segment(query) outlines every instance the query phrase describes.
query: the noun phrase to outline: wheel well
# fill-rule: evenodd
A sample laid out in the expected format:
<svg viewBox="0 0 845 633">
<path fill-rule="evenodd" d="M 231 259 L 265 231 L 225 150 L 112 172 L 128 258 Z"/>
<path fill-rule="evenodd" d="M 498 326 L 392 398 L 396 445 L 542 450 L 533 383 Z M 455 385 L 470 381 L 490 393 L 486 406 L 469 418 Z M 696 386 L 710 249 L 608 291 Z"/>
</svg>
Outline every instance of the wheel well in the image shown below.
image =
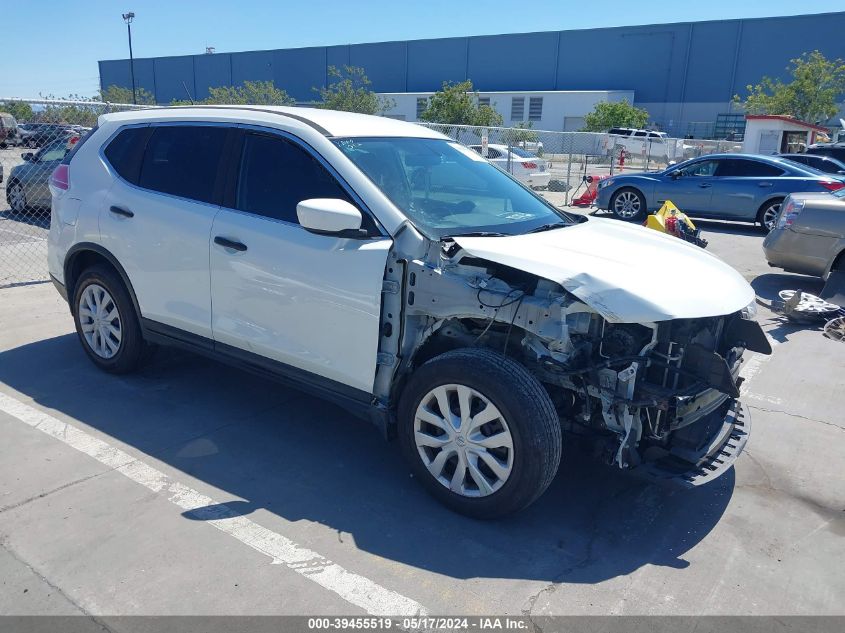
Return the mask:
<svg viewBox="0 0 845 633">
<path fill-rule="evenodd" d="M 412 367 L 416 369 L 429 360 L 448 351 L 455 349 L 470 347 L 488 348 L 502 353 L 504 349 L 504 341 L 507 335 L 508 347 L 508 354 L 521 361 L 521 351 L 520 342 L 528 332 L 516 324 L 511 327 L 509 336 L 499 330 L 508 331 L 508 324 L 498 323 L 496 328 L 489 331 L 480 339 L 475 332 L 478 328 L 478 321 L 474 319 L 454 319 L 447 322 L 439 330 L 428 337 L 416 351 L 412 360 Z"/>
<path fill-rule="evenodd" d="M 777 196 L 772 198 L 771 198 L 762 203 L 758 210 L 757 215 L 757 221 L 762 223 L 762 215 L 765 208 L 775 202 L 782 203 L 786 198 L 782 196 Z"/>
<path fill-rule="evenodd" d="M 112 254 L 96 245 L 79 245 L 76 250 L 71 252 L 66 259 L 64 269 L 64 280 L 71 311 L 73 313 L 73 298 L 76 284 L 81 274 L 88 268 L 98 265 L 107 267 L 116 272 L 123 282 L 129 294 L 136 312 L 140 319 L 141 314 L 134 290 L 125 271 Z"/>
<path fill-rule="evenodd" d="M 842 250 L 837 256 L 834 260 L 831 266 L 830 271 L 837 271 L 845 269 L 845 250 Z"/>
</svg>

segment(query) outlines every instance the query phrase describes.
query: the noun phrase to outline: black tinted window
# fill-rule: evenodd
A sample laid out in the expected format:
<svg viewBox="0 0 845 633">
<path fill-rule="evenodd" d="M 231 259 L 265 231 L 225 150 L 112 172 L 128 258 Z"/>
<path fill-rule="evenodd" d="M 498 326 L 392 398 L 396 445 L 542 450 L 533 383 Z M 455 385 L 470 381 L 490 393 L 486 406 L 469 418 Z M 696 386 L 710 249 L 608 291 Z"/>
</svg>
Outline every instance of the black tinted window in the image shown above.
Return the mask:
<svg viewBox="0 0 845 633">
<path fill-rule="evenodd" d="M 782 175 L 784 172 L 782 168 L 762 162 L 744 159 L 726 159 L 720 161 L 716 175 L 723 177 L 774 177 Z"/>
<path fill-rule="evenodd" d="M 227 130 L 221 127 L 196 125 L 194 126 L 165 126 L 154 128 L 152 134 L 147 142 L 140 173 L 140 186 L 157 191 L 205 202 L 212 202 L 217 171 Z"/>
<path fill-rule="evenodd" d="M 256 134 L 247 134 L 244 144 L 235 205 L 238 209 L 289 222 L 298 223 L 296 207 L 299 202 L 313 198 L 340 198 L 349 201 L 349 197 L 330 173 L 311 155 L 291 142 L 278 137 Z"/>
<path fill-rule="evenodd" d="M 818 147 L 814 148 L 812 147 L 807 149 L 807 153 L 826 156 L 829 156 L 845 163 L 845 147 Z"/>
</svg>

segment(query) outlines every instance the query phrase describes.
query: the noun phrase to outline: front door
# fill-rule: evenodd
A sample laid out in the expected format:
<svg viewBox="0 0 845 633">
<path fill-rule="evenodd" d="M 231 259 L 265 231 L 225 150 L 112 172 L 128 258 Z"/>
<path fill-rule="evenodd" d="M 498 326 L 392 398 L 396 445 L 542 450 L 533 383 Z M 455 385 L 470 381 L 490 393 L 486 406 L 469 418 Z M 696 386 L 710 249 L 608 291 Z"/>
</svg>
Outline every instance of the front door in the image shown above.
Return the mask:
<svg viewBox="0 0 845 633">
<path fill-rule="evenodd" d="M 701 159 L 673 172 L 679 174 L 674 178 L 670 177 L 672 172 L 664 177 L 662 182 L 656 186 L 657 206 L 661 206 L 666 200 L 670 200 L 683 212 L 705 215 L 709 213 L 715 174 L 718 164 L 718 160 L 708 159 Z"/>
<path fill-rule="evenodd" d="M 216 343 L 262 356 L 372 394 L 380 327 L 381 294 L 387 256 L 393 240 L 382 235 L 362 208 L 371 239 L 350 239 L 310 233 L 297 224 L 296 203 L 309 198 L 342 198 L 356 204 L 355 199 L 316 156 L 295 140 L 282 135 L 245 130 L 232 200 L 213 220 L 210 248 L 213 335 Z"/>
</svg>

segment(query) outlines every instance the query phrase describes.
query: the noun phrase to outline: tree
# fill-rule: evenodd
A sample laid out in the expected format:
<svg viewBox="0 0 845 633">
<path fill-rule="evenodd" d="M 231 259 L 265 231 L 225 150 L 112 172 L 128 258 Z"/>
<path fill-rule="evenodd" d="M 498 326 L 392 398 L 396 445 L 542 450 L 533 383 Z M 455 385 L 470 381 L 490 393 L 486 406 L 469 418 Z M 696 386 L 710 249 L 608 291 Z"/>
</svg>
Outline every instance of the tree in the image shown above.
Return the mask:
<svg viewBox="0 0 845 633">
<path fill-rule="evenodd" d="M 29 103 L 19 101 L 10 101 L 6 102 L 0 102 L 0 111 L 6 112 L 10 114 L 19 122 L 26 122 L 32 120 L 33 116 L 33 110 Z"/>
<path fill-rule="evenodd" d="M 378 95 L 370 89 L 371 82 L 366 75 L 363 68 L 351 66 L 344 66 L 343 71 L 334 66 L 328 66 L 328 75 L 333 78 L 325 88 L 313 88 L 320 96 L 321 102 L 317 107 L 328 109 L 375 115 L 380 114 L 396 105 L 394 100 Z"/>
<path fill-rule="evenodd" d="M 633 106 L 626 99 L 616 102 L 609 102 L 605 101 L 597 103 L 592 111 L 585 116 L 585 126 L 581 131 L 594 132 L 605 132 L 614 127 L 644 128 L 650 118 L 647 110 Z"/>
<path fill-rule="evenodd" d="M 296 101 L 282 89 L 276 88 L 273 81 L 245 81 L 242 86 L 224 86 L 209 88 L 209 96 L 202 100 L 195 100 L 194 103 L 201 104 L 256 105 L 294 105 Z M 175 100 L 172 105 L 190 105 L 191 101 Z"/>
<path fill-rule="evenodd" d="M 787 71 L 792 77 L 792 81 L 785 83 L 780 80 L 764 76 L 758 84 L 746 86 L 748 94 L 744 101 L 738 95 L 734 95 L 734 102 L 741 104 L 749 114 L 788 115 L 804 121 L 815 122 L 825 121 L 838 112 L 837 101 L 845 91 L 845 62 L 841 59 L 829 60 L 816 49 L 790 61 Z"/>
<path fill-rule="evenodd" d="M 104 102 L 116 104 L 133 104 L 133 96 L 132 89 L 115 85 L 111 85 L 105 89 L 100 89 L 98 99 Z M 139 105 L 155 105 L 156 102 L 153 94 L 141 87 L 136 87 L 135 96 Z"/>
<path fill-rule="evenodd" d="M 421 120 L 429 122 L 456 125 L 469 125 L 489 127 L 500 126 L 503 122 L 502 116 L 489 105 L 478 105 L 478 93 L 474 89 L 470 79 L 459 83 L 444 82 L 441 89 L 432 95 L 426 109 L 420 116 Z"/>
</svg>

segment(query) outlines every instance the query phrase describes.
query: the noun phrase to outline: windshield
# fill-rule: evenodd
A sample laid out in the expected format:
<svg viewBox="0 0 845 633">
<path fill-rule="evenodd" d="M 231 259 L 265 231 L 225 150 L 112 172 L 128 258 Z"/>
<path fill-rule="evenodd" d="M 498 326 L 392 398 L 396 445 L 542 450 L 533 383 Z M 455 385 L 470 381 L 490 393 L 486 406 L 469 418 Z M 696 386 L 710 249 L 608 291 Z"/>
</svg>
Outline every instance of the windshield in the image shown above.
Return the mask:
<svg viewBox="0 0 845 633">
<path fill-rule="evenodd" d="M 401 138 L 356 138 L 335 140 L 336 144 L 357 167 L 372 180 L 397 207 L 405 213 L 418 229 L 431 239 L 474 233 L 500 233 L 508 235 L 520 234 L 550 224 L 574 223 L 574 219 L 553 207 L 507 174 L 471 150 L 457 143 L 443 139 Z"/>
</svg>

